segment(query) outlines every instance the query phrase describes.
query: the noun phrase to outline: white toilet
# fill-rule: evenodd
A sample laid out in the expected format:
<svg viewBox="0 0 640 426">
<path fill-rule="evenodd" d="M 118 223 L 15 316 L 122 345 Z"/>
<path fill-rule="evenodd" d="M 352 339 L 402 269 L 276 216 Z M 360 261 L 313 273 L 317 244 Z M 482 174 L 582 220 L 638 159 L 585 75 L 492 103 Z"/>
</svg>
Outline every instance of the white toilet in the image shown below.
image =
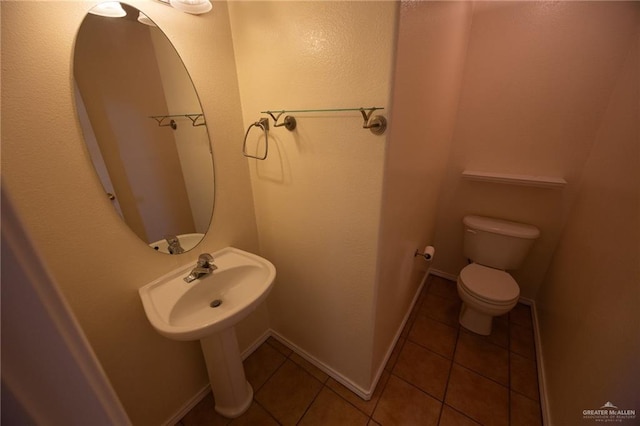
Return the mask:
<svg viewBox="0 0 640 426">
<path fill-rule="evenodd" d="M 493 317 L 502 315 L 510 311 L 518 302 L 520 291 L 516 280 L 504 270 L 517 269 L 525 258 L 532 244 L 540 235 L 539 229 L 531 225 L 480 216 L 465 216 L 463 220 L 464 226 L 464 255 L 473 262 L 461 270 L 457 280 L 457 291 L 463 302 L 459 318 L 460 324 L 467 329 L 481 335 L 491 335 Z"/>
</svg>

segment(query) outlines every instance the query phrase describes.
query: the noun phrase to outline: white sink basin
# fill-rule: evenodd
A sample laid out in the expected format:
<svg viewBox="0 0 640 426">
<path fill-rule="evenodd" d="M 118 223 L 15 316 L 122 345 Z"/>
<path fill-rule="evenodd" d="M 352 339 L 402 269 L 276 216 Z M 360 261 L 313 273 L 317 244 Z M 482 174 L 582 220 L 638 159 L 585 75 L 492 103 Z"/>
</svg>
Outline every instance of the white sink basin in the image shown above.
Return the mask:
<svg viewBox="0 0 640 426">
<path fill-rule="evenodd" d="M 166 337 L 177 340 L 198 340 L 233 326 L 252 311 L 265 299 L 272 287 L 276 272 L 272 263 L 256 255 L 232 247 L 228 247 L 211 254 L 218 269 L 190 283 L 186 283 L 183 278 L 187 276 L 195 265 L 195 258 L 193 263 L 171 272 L 139 289 L 145 312 L 151 324 L 158 332 Z"/>
</svg>

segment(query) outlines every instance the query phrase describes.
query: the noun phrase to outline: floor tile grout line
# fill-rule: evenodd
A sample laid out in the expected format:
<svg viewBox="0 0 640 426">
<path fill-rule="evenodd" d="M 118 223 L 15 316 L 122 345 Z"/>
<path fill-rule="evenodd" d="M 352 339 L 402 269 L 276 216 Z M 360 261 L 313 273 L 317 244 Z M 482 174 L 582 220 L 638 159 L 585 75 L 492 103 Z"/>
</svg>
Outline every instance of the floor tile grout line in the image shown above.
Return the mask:
<svg viewBox="0 0 640 426">
<path fill-rule="evenodd" d="M 539 405 L 541 401 L 537 400 L 536 400 L 528 396 L 522 392 L 512 388 L 509 390 L 517 394 L 522 397 L 526 398 L 531 401 L 534 402 Z"/>
<path fill-rule="evenodd" d="M 501 383 L 471 368 L 457 362 L 453 361 L 453 365 L 454 364 L 474 374 L 492 382 L 493 383 L 505 388 L 509 391 L 510 387 L 509 384 L 505 385 L 504 383 Z"/>
<path fill-rule="evenodd" d="M 471 417 L 467 414 L 452 406 L 448 404 L 444 403 L 442 409 L 443 411 L 445 406 L 456 412 L 461 415 L 477 424 L 479 424 L 481 425 L 479 421 Z"/>
<path fill-rule="evenodd" d="M 267 408 L 254 398 L 253 400 L 253 404 L 254 403 L 261 407 L 278 425 L 282 425 L 282 423 L 275 417 L 271 411 L 267 409 Z"/>
<path fill-rule="evenodd" d="M 488 376 L 483 373 L 478 371 L 471 367 L 465 365 L 458 362 L 454 360 L 453 358 L 452 363 L 466 369 L 467 370 L 472 372 L 477 375 L 503 387 L 510 388 L 510 387 L 509 383 L 505 384 L 500 382 L 493 378 Z M 508 383 L 508 378 L 507 381 Z"/>
<path fill-rule="evenodd" d="M 479 337 L 482 341 L 486 342 L 503 349 L 509 350 L 509 346 L 508 341 L 506 347 L 492 341 L 486 338 L 489 336 L 484 336 L 470 331 L 463 328 L 464 327 L 459 327 L 460 331 L 463 333 L 468 334 L 475 337 Z M 508 323 L 507 326 L 508 328 Z M 508 339 L 508 334 L 507 337 Z"/>
<path fill-rule="evenodd" d="M 456 332 L 456 337 L 452 356 L 448 374 L 442 399 L 442 403 L 438 419 L 438 424 L 440 423 L 446 402 L 446 399 L 449 386 L 454 363 L 455 356 L 461 331 L 459 328 Z"/>
<path fill-rule="evenodd" d="M 322 391 L 325 386 L 321 381 L 320 383 L 322 384 L 319 390 L 307 406 L 304 412 L 301 417 L 300 417 L 296 423 L 296 425 L 299 425 L 309 411 L 311 407 L 314 403 Z"/>
<path fill-rule="evenodd" d="M 373 411 L 375 411 L 375 405 L 371 415 L 368 414 L 345 398 L 336 391 L 329 386 L 328 385 L 324 385 L 327 389 L 329 391 L 333 393 L 338 396 L 341 400 L 345 402 L 362 414 L 370 420 L 372 419 Z M 377 401 L 376 404 L 377 406 Z"/>
<path fill-rule="evenodd" d="M 441 403 L 442 404 L 444 404 L 444 401 L 442 401 L 428 392 L 422 389 L 413 383 L 406 379 L 397 375 L 393 374 L 390 375 L 392 375 L 399 380 L 400 380 L 409 385 L 417 390 L 421 393 Z"/>
<path fill-rule="evenodd" d="M 257 389 L 254 389 L 254 401 L 256 401 L 255 396 L 275 375 L 286 363 L 287 360 L 289 360 L 289 357 L 282 354 L 278 351 L 284 358 L 282 362 L 274 370 L 264 381 Z M 270 345 L 272 348 L 274 347 Z M 274 348 L 276 351 L 278 350 Z"/>
<path fill-rule="evenodd" d="M 284 354 L 274 346 L 267 341 L 265 342 L 285 358 L 283 361 L 265 381 L 260 387 L 261 388 L 280 370 L 287 360 L 289 360 L 319 382 L 321 385 L 320 391 L 316 394 L 305 410 L 301 417 L 296 424 L 298 424 L 304 417 L 317 398 L 321 391 L 325 387 L 330 391 L 334 393 L 344 401 L 366 416 L 368 420 L 373 420 L 373 413 L 380 399 L 375 403 L 371 416 L 337 393 L 327 385 L 330 375 L 323 381 L 321 381 L 303 367 L 290 358 L 294 352 L 292 351 L 287 355 Z M 273 415 L 272 413 L 260 404 L 259 405 L 279 424 L 281 424 Z M 254 402 L 258 403 L 258 402 L 254 397 Z"/>
<path fill-rule="evenodd" d="M 322 381 L 292 359 L 293 352 L 289 350 L 287 356 L 267 341 L 268 345 L 284 357 L 283 361 L 265 381 L 261 388 L 281 369 L 288 359 L 318 381 L 322 386 L 306 408 L 298 422 L 301 422 L 325 387 L 359 412 L 365 415 L 369 422 L 375 422 L 374 414 L 384 394 L 391 376 L 403 381 L 422 393 L 440 401 L 437 397 L 421 389 L 410 381 L 399 376 L 393 372 L 403 349 L 409 341 L 422 348 L 449 361 L 450 366 L 438 416 L 438 422 L 441 421 L 445 406 L 472 420 L 472 418 L 457 409 L 446 404 L 446 400 L 454 364 L 506 388 L 508 392 L 508 409 L 509 423 L 511 418 L 511 391 L 539 405 L 540 401 L 535 400 L 524 394 L 511 388 L 511 358 L 514 353 L 522 358 L 530 360 L 529 356 L 511 350 L 511 325 L 514 324 L 520 327 L 527 328 L 526 324 L 520 324 L 507 318 L 506 322 L 507 328 L 507 348 L 489 340 L 482 340 L 493 345 L 506 350 L 508 359 L 507 386 L 499 382 L 455 361 L 460 336 L 465 331 L 460 327 L 455 327 L 456 332 L 453 353 L 450 358 L 423 346 L 419 343 L 409 339 L 409 335 L 415 323 L 415 319 L 420 315 L 419 310 L 425 300 L 423 296 L 418 304 L 414 307 L 407 332 L 403 339 L 399 339 L 398 353 L 393 363 L 387 370 L 388 374 L 385 383 L 381 383 L 382 389 L 369 414 L 345 398 L 328 385 L 329 377 Z M 258 405 L 262 408 L 279 424 L 278 420 L 274 418 L 272 413 L 256 401 Z M 450 324 L 426 315 L 430 319 L 453 328 Z M 432 288 L 431 284 L 428 289 Z"/>
<path fill-rule="evenodd" d="M 386 379 L 385 383 L 384 383 L 379 396 L 376 402 L 375 403 L 370 416 L 370 421 L 374 421 L 378 422 L 374 419 L 374 415 L 382 398 L 382 396 L 388 385 L 389 381 L 389 380 L 392 374 L 390 370 Z M 406 342 L 406 339 L 403 345 L 403 347 Z"/>
</svg>

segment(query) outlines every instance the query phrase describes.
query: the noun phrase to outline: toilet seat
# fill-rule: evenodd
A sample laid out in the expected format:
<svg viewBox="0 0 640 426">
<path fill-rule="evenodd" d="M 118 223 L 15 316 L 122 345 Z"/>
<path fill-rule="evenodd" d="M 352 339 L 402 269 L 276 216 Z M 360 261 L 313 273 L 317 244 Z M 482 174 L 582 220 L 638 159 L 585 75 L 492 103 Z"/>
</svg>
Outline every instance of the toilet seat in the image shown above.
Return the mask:
<svg viewBox="0 0 640 426">
<path fill-rule="evenodd" d="M 470 294 L 487 303 L 495 305 L 507 305 L 511 304 L 519 298 L 519 287 L 517 283 L 510 274 L 504 271 L 473 263 L 462 269 L 459 276 L 459 284 Z"/>
</svg>

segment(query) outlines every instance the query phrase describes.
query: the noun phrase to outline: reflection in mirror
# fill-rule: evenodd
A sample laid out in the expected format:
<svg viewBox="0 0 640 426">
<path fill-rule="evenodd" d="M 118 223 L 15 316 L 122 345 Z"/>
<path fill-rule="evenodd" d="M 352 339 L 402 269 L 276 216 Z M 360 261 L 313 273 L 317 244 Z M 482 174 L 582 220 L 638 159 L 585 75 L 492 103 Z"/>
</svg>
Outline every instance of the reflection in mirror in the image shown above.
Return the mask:
<svg viewBox="0 0 640 426">
<path fill-rule="evenodd" d="M 208 229 L 212 214 L 214 197 L 213 161 L 205 120 L 196 91 L 185 67 L 170 41 L 150 19 L 133 7 L 122 3 L 127 16 L 116 18 L 87 14 L 77 36 L 74 55 L 74 72 L 77 110 L 85 141 L 96 171 L 113 206 L 132 231 L 142 240 L 158 251 L 169 252 L 168 236 L 177 236 L 185 251 L 197 244 Z"/>
</svg>

